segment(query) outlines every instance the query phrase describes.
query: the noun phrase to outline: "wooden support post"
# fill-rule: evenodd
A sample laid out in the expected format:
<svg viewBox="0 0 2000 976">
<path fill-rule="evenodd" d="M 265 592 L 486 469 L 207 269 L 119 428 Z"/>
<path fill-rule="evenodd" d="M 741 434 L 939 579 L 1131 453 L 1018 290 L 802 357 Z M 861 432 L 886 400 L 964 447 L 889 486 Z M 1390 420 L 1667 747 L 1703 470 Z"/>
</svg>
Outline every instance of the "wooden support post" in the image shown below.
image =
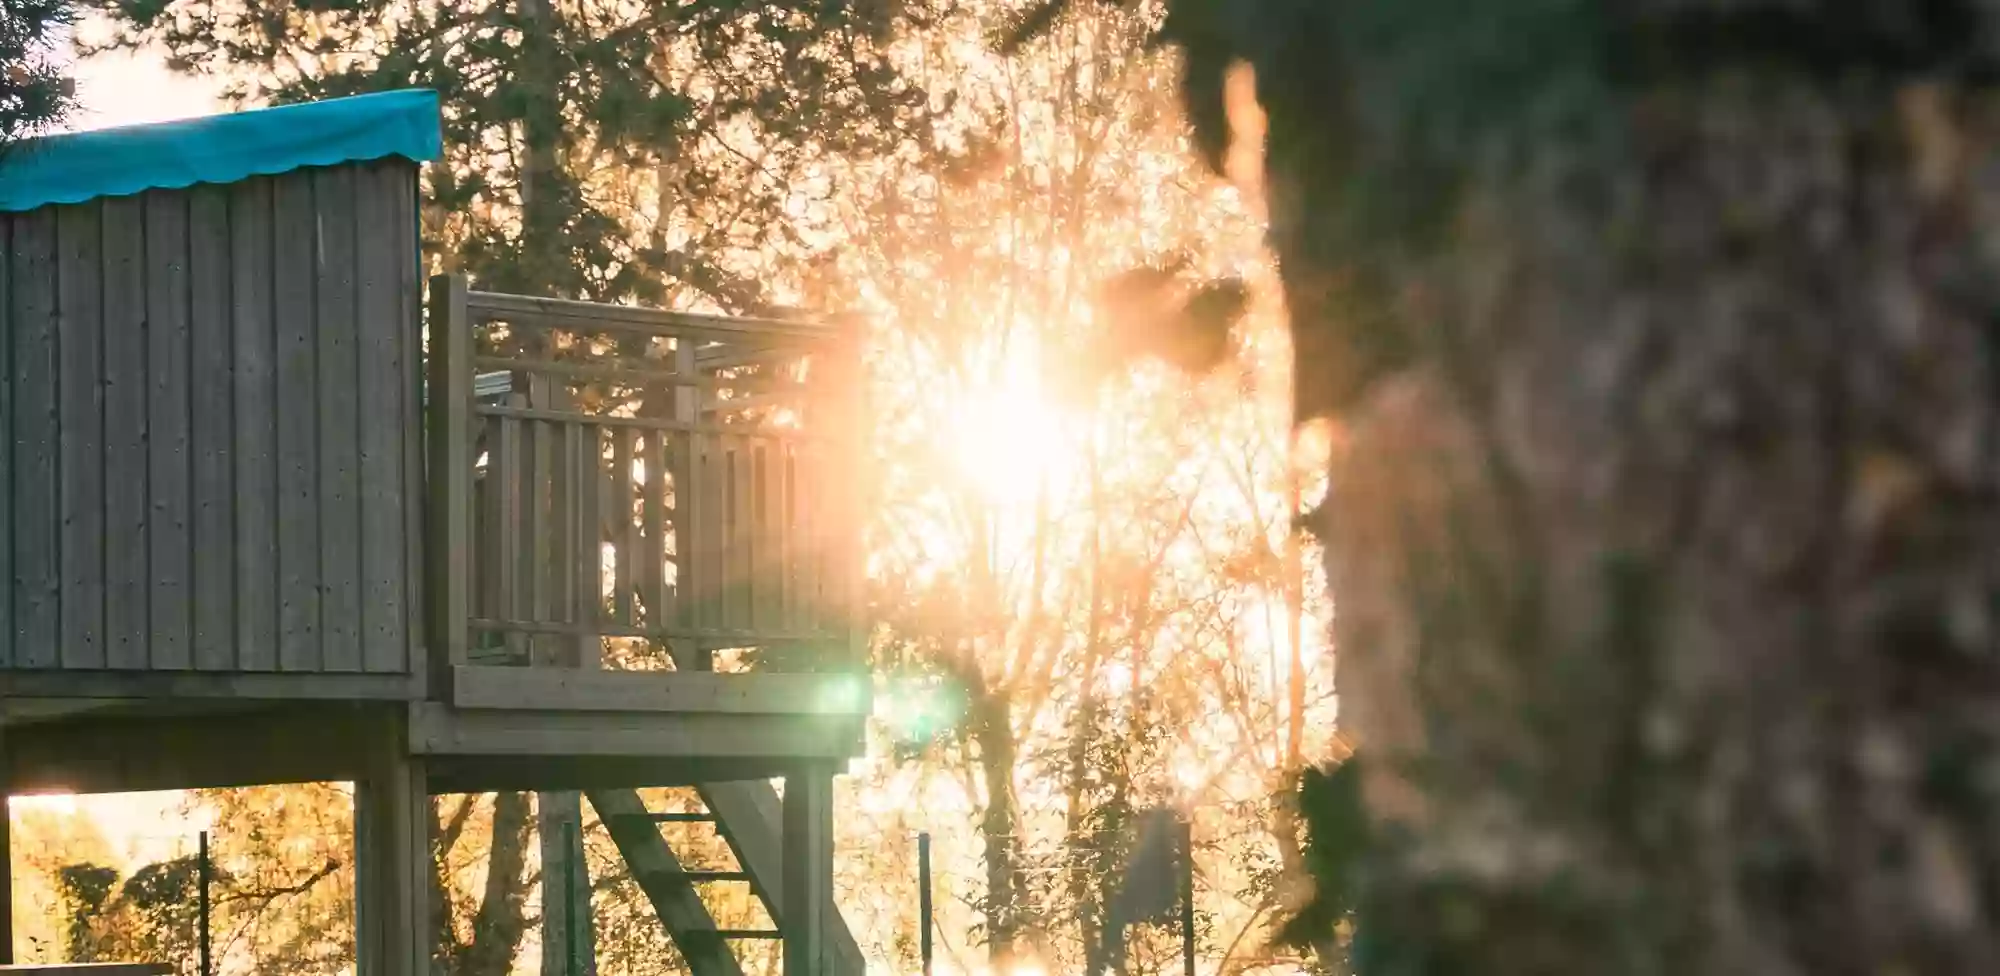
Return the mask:
<svg viewBox="0 0 2000 976">
<path fill-rule="evenodd" d="M 539 846 L 542 860 L 542 976 L 591 976 L 595 973 L 594 936 L 590 899 L 590 882 L 581 839 L 581 795 L 574 791 L 537 793 Z"/>
<path fill-rule="evenodd" d="M 432 815 L 422 761 L 408 753 L 405 715 L 391 712 L 370 740 L 362 772 L 355 785 L 357 976 L 414 976 L 430 971 L 432 949 L 430 919 L 430 831 Z"/>
<path fill-rule="evenodd" d="M 0 865 L 6 866 L 5 883 L 0 885 L 0 965 L 15 964 L 12 884 L 13 876 L 11 850 L 11 814 L 8 796 L 12 783 L 5 738 L 4 724 L 0 724 Z M 0 720 L 4 720 L 4 701 L 0 701 Z"/>
<path fill-rule="evenodd" d="M 470 446 L 473 372 L 472 328 L 468 310 L 468 287 L 464 277 L 439 275 L 431 280 L 431 311 L 429 325 L 429 475 L 429 599 L 434 602 L 428 615 L 432 629 L 428 637 L 433 695 L 448 700 L 451 667 L 466 663 L 469 645 L 470 591 L 469 541 L 472 463 Z"/>
<path fill-rule="evenodd" d="M 823 976 L 827 973 L 826 956 L 830 938 L 833 880 L 832 768 L 815 765 L 787 776 L 783 797 L 783 830 L 784 882 L 780 928 L 783 935 L 784 976 Z"/>
</svg>

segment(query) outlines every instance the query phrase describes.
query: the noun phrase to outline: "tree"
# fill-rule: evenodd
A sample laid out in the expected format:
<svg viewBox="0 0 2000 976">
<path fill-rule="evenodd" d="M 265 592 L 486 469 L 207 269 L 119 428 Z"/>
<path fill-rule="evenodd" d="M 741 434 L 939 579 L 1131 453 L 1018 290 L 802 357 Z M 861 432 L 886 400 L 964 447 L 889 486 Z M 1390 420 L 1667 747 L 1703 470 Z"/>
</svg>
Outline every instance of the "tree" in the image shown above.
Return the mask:
<svg viewBox="0 0 2000 976">
<path fill-rule="evenodd" d="M 10 144 L 60 125 L 75 107 L 73 83 L 62 73 L 54 56 L 59 35 L 75 21 L 75 4 L 70 0 L 0 0 L 0 153 Z"/>
<path fill-rule="evenodd" d="M 770 273 L 813 249 L 818 209 L 831 191 L 823 163 L 834 154 L 885 151 L 899 144 L 898 124 L 923 109 L 925 96 L 892 70 L 876 41 L 900 22 L 896 4 L 708 2 L 686 4 L 548 3 L 543 0 L 488 0 L 440 5 L 391 0 L 299 6 L 283 0 L 120 0 L 110 6 L 119 29 L 112 46 L 162 45 L 178 67 L 229 78 L 233 97 L 281 103 L 421 85 L 439 90 L 444 104 L 445 163 L 427 168 L 425 227 L 436 266 L 465 272 L 495 290 L 676 306 L 700 304 L 746 312 L 772 300 Z"/>
<path fill-rule="evenodd" d="M 1192 165 L 1171 93 L 1172 62 L 1129 55 L 1151 27 L 1151 14 L 1109 11 L 1068 21 L 1056 35 L 1004 63 L 983 55 L 978 42 L 1008 25 L 1013 4 L 970 5 L 907 43 L 923 57 L 923 86 L 955 98 L 919 141 L 927 155 L 872 167 L 874 195 L 859 192 L 829 287 L 881 323 L 873 341 L 879 433 L 874 453 L 880 511 L 871 543 L 879 568 L 871 606 L 883 627 L 875 648 L 892 730 L 910 738 L 901 763 L 873 769 L 864 791 L 914 798 L 883 818 L 856 822 L 857 833 L 883 838 L 929 829 L 937 842 L 945 951 L 982 950 L 997 969 L 1028 957 L 1055 971 L 1080 972 L 1103 939 L 1103 905 L 1137 809 L 1168 801 L 1201 805 L 1204 872 L 1218 880 L 1265 870 L 1280 850 L 1271 835 L 1222 825 L 1268 821 L 1283 762 L 1288 674 L 1267 668 L 1284 624 L 1284 462 L 1270 401 L 1223 382 L 1192 390 L 1152 370 L 1095 391 L 1070 382 L 1069 365 L 1093 357 L 1090 322 L 1097 281 L 1158 248 L 1187 247 L 1191 266 L 1241 272 L 1257 264 L 1255 225 Z M 1203 911 L 1230 944 L 1274 906 L 1230 899 L 1227 884 L 1203 884 Z M 858 932 L 908 926 L 907 902 L 889 898 L 879 918 L 852 916 Z M 873 879 L 911 876 L 906 847 L 879 860 Z M 1321 724 L 1329 713 L 1320 669 L 1309 683 Z M 1165 401 L 1149 393 L 1171 383 L 1182 397 Z M 1152 962 L 1142 938 L 1133 961 Z"/>
<path fill-rule="evenodd" d="M 1298 361 L 1298 419 L 1338 418 L 1330 494 L 1312 518 L 1340 604 L 1344 720 L 1358 735 L 1369 842 L 1348 878 L 1322 880 L 1359 913 L 1354 962 L 1364 973 L 1985 971 L 2000 963 L 1994 793 L 1975 773 L 1995 758 L 2000 595 L 2000 411 L 1989 226 L 1966 217 L 1993 205 L 1990 100 L 1997 13 L 1982 3 L 1542 0 L 1512 4 L 1178 1 L 1164 33 L 1189 65 L 1184 88 L 1208 159 L 1219 167 L 1240 135 L 1269 205 Z"/>
</svg>

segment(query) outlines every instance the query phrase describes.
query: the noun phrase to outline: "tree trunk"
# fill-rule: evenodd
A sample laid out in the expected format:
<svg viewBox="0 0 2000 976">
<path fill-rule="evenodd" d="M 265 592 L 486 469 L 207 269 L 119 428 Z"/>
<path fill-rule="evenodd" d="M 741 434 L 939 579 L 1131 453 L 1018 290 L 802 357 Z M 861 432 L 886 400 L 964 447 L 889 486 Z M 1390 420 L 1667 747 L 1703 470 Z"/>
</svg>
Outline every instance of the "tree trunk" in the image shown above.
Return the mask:
<svg viewBox="0 0 2000 976">
<path fill-rule="evenodd" d="M 1499 25 L 1444 17 L 1431 5 L 1264 5 L 1272 19 L 1252 27 L 1300 42 L 1240 47 L 1256 62 L 1256 98 L 1268 116 L 1266 192 L 1294 330 L 1302 411 L 1339 417 L 1328 499 L 1314 516 L 1338 610 L 1343 720 L 1359 739 L 1377 862 L 1356 895 L 1372 964 L 1398 972 L 2000 972 L 2000 797 L 1987 774 L 2000 756 L 2000 335 L 1999 115 L 1990 90 L 1960 79 L 1993 77 L 2000 14 L 1970 3 L 1637 2 L 1533 5 L 1506 46 L 1453 46 Z M 1209 48 L 1191 62 L 1217 69 L 1228 60 Z"/>
<path fill-rule="evenodd" d="M 460 976 L 507 976 L 519 951 L 526 929 L 525 906 L 525 854 L 530 824 L 528 797 L 522 792 L 499 793 L 494 798 L 492 839 L 487 878 L 473 926 L 472 941 L 464 948 L 457 971 Z"/>
<path fill-rule="evenodd" d="M 523 26 L 517 79 L 523 95 L 523 156 L 520 171 L 520 195 L 523 209 L 521 230 L 523 277 L 530 288 L 551 289 L 568 278 L 568 265 L 561 253 L 565 203 L 558 148 L 562 132 L 562 109 L 558 91 L 561 76 L 556 39 L 561 17 L 548 0 L 518 0 L 517 11 Z"/>
<path fill-rule="evenodd" d="M 1015 868 L 1018 845 L 1018 822 L 1014 808 L 1013 779 L 1015 756 L 1011 719 L 1004 697 L 988 693 L 977 698 L 971 705 L 972 731 L 980 751 L 979 761 L 988 800 L 980 823 L 987 884 L 985 911 L 989 957 L 996 966 L 1010 962 L 1015 951 L 1019 925 L 1018 883 Z"/>
</svg>

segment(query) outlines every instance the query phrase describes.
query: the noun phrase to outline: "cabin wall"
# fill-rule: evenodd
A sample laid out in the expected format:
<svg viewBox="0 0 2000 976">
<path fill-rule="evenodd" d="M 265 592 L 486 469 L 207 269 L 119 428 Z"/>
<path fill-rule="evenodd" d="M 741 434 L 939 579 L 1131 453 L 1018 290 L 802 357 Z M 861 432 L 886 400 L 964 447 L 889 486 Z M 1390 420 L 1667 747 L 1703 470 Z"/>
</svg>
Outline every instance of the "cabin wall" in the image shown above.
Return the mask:
<svg viewBox="0 0 2000 976">
<path fill-rule="evenodd" d="M 417 669 L 421 409 L 414 164 L 396 158 L 0 215 L 0 512 L 0 669 L 406 673 Z"/>
</svg>

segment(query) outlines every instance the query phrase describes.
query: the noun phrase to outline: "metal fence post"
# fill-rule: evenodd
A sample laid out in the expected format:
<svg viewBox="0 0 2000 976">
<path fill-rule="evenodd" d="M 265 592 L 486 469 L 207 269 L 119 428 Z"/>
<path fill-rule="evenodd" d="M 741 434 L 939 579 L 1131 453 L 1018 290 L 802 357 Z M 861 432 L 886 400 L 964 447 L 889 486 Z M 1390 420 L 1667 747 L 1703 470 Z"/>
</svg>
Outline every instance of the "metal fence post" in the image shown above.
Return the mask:
<svg viewBox="0 0 2000 976">
<path fill-rule="evenodd" d="M 920 938 L 921 956 L 924 976 L 933 976 L 933 919 L 931 865 L 931 837 L 929 832 L 920 832 L 918 839 L 919 881 L 919 904 L 921 931 Z"/>
<path fill-rule="evenodd" d="M 201 976 L 213 976 L 211 953 L 211 903 L 210 888 L 212 876 L 210 853 L 209 832 L 205 830 L 199 833 L 198 846 L 198 963 Z"/>
</svg>

